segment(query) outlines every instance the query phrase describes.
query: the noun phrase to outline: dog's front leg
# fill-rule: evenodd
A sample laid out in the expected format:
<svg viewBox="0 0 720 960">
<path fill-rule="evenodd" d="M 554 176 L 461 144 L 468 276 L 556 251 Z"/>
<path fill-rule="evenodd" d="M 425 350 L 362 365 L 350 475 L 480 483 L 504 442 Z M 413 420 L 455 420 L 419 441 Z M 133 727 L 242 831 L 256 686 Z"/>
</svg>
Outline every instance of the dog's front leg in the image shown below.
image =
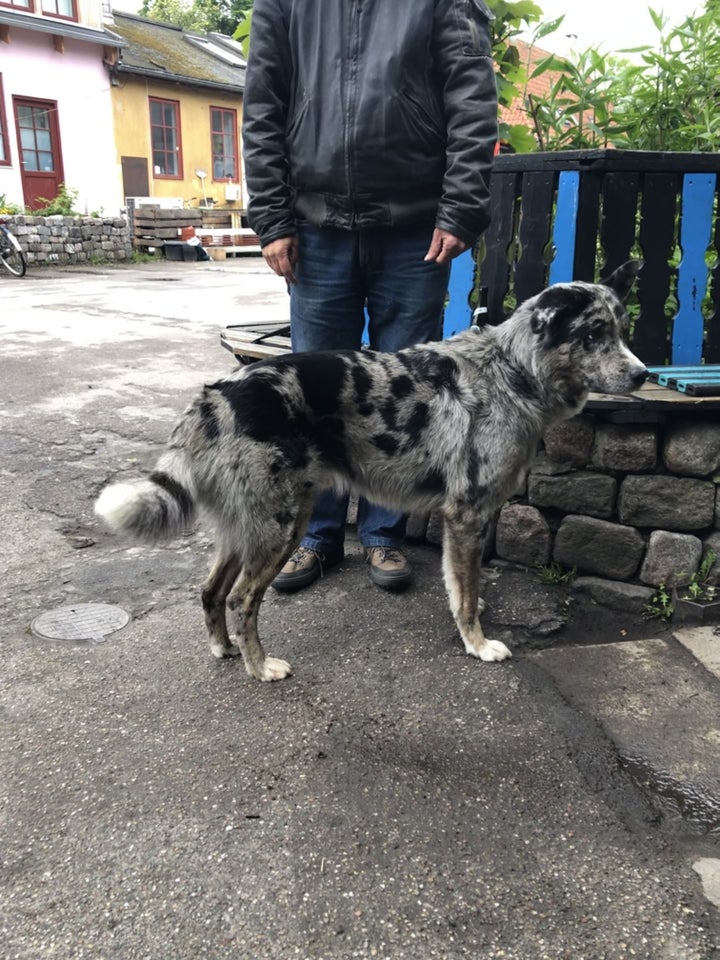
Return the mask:
<svg viewBox="0 0 720 960">
<path fill-rule="evenodd" d="M 499 661 L 511 657 L 511 652 L 502 642 L 487 639 L 484 635 L 479 618 L 479 588 L 480 568 L 488 522 L 481 522 L 477 516 L 458 513 L 444 516 L 443 555 L 443 573 L 451 609 L 467 653 L 484 661 Z"/>
</svg>

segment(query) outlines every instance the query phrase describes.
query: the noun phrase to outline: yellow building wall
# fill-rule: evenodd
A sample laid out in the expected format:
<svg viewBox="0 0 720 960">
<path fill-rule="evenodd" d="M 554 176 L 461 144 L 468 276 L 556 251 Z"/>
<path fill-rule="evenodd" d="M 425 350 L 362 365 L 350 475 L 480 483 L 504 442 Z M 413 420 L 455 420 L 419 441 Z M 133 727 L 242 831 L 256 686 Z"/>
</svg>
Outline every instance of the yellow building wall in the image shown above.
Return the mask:
<svg viewBox="0 0 720 960">
<path fill-rule="evenodd" d="M 237 110 L 237 147 L 240 154 L 240 128 L 242 113 L 242 100 L 240 96 L 198 88 L 192 89 L 174 84 L 165 84 L 137 78 L 120 76 L 118 85 L 112 87 L 112 97 L 118 165 L 123 157 L 147 157 L 149 187 L 148 196 L 158 198 L 181 197 L 189 206 L 201 206 L 206 199 L 215 200 L 218 207 L 242 210 L 241 179 L 237 183 L 238 200 L 226 200 L 226 181 L 213 182 L 210 116 L 210 106 Z M 179 102 L 180 126 L 180 141 L 182 149 L 182 179 L 157 178 L 153 174 L 150 128 L 149 103 L 150 96 Z M 203 182 L 196 175 L 196 170 L 206 170 L 207 176 Z M 238 167 L 241 178 L 241 159 L 238 155 Z"/>
</svg>

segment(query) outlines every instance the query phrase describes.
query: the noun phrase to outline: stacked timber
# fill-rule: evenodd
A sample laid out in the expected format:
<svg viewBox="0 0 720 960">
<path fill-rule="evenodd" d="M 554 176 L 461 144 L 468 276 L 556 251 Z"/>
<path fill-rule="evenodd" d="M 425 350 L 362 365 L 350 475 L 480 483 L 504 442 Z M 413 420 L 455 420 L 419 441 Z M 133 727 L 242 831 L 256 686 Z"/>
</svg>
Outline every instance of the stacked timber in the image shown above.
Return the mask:
<svg viewBox="0 0 720 960">
<path fill-rule="evenodd" d="M 135 209 L 133 213 L 133 244 L 134 248 L 163 247 L 166 241 L 177 241 L 188 235 L 182 232 L 188 228 L 199 228 L 202 224 L 202 215 L 200 209 L 173 209 L 150 206 L 144 206 Z"/>
</svg>

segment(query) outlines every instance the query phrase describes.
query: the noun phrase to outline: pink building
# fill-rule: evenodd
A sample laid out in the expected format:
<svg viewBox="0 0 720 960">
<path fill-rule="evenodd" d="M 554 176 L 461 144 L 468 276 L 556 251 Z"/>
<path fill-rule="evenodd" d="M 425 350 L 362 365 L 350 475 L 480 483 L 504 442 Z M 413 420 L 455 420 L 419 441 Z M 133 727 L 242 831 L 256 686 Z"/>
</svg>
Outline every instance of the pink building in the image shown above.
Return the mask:
<svg viewBox="0 0 720 960">
<path fill-rule="evenodd" d="M 115 152 L 109 75 L 106 65 L 115 59 L 122 40 L 103 27 L 101 0 L 0 0 L 0 199 L 33 208 L 43 205 L 39 198 L 54 199 L 61 184 L 80 192 L 75 206 L 80 212 L 116 214 L 123 205 L 121 174 Z"/>
</svg>

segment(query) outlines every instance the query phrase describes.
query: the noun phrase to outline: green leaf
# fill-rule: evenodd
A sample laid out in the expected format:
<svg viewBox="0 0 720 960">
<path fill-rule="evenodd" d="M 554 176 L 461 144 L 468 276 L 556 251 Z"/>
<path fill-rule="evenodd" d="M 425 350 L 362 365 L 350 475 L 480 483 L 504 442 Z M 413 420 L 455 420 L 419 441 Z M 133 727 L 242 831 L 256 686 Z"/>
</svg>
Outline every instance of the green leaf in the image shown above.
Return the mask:
<svg viewBox="0 0 720 960">
<path fill-rule="evenodd" d="M 666 21 L 662 13 L 656 11 L 652 8 L 648 7 L 648 12 L 655 26 L 658 31 L 662 31 Z"/>
<path fill-rule="evenodd" d="M 563 13 L 563 15 L 553 20 L 541 23 L 533 33 L 533 39 L 536 41 L 556 31 L 566 16 Z"/>
<path fill-rule="evenodd" d="M 516 152 L 521 153 L 535 152 L 537 149 L 537 140 L 530 130 L 525 125 L 513 125 L 509 129 L 504 139 L 511 145 Z"/>
<path fill-rule="evenodd" d="M 571 68 L 571 64 L 565 59 L 552 54 L 540 61 L 530 75 L 532 79 L 548 71 L 561 72 L 565 72 Z"/>
</svg>

